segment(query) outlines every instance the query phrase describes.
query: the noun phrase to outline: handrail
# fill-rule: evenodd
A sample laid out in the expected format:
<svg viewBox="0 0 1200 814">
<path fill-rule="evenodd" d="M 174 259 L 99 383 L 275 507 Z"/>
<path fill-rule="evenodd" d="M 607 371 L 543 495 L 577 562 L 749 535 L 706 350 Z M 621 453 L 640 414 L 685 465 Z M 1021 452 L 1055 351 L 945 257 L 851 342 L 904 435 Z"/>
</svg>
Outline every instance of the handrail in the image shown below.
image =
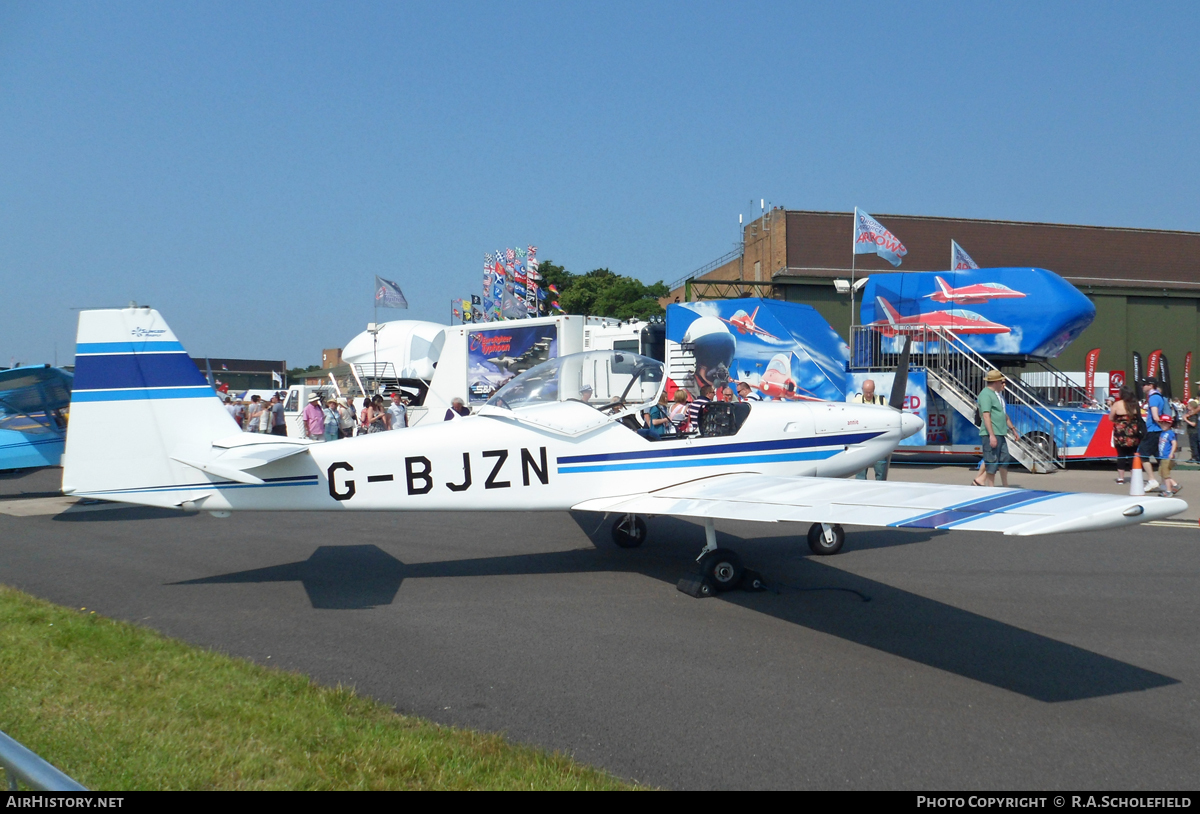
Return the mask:
<svg viewBox="0 0 1200 814">
<path fill-rule="evenodd" d="M 688 280 L 694 279 L 727 263 L 741 255 L 744 250 L 744 244 L 738 243 L 735 249 L 720 257 L 680 278 L 669 285 L 669 291 L 673 291 L 684 286 Z"/>
<path fill-rule="evenodd" d="M 1084 406 L 1095 404 L 1095 396 L 1091 393 L 1087 393 L 1083 388 L 1076 384 L 1062 371 L 1047 360 L 1042 359 L 1037 362 L 1038 366 L 1042 368 L 1042 372 L 1049 373 L 1054 382 L 1051 388 L 1066 391 L 1068 404 L 1077 404 Z M 1028 385 L 1024 385 L 1028 388 L 1037 389 L 1047 389 Z"/>
<path fill-rule="evenodd" d="M 18 781 L 32 789 L 42 791 L 88 791 L 88 789 L 18 742 L 0 731 L 0 765 L 6 774 L 8 791 L 18 791 Z"/>
<path fill-rule="evenodd" d="M 938 379 L 952 385 L 964 402 L 972 403 L 985 385 L 986 373 L 994 366 L 950 330 L 932 326 L 891 325 L 885 328 L 886 334 L 873 326 L 851 326 L 851 360 L 855 367 L 895 368 L 898 353 L 884 349 L 884 337 L 910 336 L 914 339 L 911 362 L 914 367 L 923 367 Z M 1043 404 L 1019 382 L 1009 378 L 1003 396 L 1005 402 L 1021 409 L 1009 414 L 1022 436 L 1037 433 L 1052 441 L 1056 454 L 1050 454 L 1049 448 L 1033 450 L 1051 465 L 1064 459 L 1067 444 L 1065 421 L 1047 410 Z"/>
</svg>

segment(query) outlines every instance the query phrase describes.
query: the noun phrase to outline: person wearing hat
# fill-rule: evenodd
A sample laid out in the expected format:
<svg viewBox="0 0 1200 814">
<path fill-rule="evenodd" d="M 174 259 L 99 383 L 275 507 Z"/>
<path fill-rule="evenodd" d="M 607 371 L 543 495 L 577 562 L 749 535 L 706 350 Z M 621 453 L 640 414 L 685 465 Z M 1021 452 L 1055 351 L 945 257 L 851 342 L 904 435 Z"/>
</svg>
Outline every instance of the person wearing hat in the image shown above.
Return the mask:
<svg viewBox="0 0 1200 814">
<path fill-rule="evenodd" d="M 1008 467 L 1010 459 L 1007 446 L 1007 438 L 1010 434 L 1015 439 L 1018 435 L 1015 427 L 1006 414 L 1002 395 L 1005 385 L 1005 377 L 999 370 L 991 369 L 985 376 L 986 384 L 977 397 L 977 404 L 981 419 L 979 431 L 985 469 L 984 482 L 980 483 L 977 476 L 971 480 L 973 485 L 991 487 L 995 486 L 995 473 L 999 470 L 1003 487 L 1008 487 Z"/>
<path fill-rule="evenodd" d="M 315 392 L 309 395 L 307 404 L 302 413 L 301 419 L 305 437 L 319 441 L 324 440 L 325 423 L 324 412 L 321 405 L 321 396 Z"/>
<path fill-rule="evenodd" d="M 1200 400 L 1192 399 L 1187 402 L 1187 408 L 1183 416 L 1183 422 L 1186 427 L 1191 454 L 1191 460 L 1195 462 L 1200 461 L 1200 433 L 1198 433 L 1198 421 L 1200 421 Z"/>
<path fill-rule="evenodd" d="M 585 403 L 589 402 L 592 397 L 594 391 L 592 386 L 588 384 L 583 384 L 580 389 L 580 401 Z"/>
</svg>

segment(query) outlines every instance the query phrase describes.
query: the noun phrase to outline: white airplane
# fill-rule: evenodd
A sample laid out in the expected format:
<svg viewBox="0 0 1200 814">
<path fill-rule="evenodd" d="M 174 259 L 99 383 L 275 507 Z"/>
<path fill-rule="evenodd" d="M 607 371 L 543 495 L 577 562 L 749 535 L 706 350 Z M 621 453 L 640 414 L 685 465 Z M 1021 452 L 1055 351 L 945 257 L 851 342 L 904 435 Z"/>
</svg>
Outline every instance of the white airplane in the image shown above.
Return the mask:
<svg viewBox="0 0 1200 814">
<path fill-rule="evenodd" d="M 646 539 L 645 515 L 670 515 L 703 521 L 706 543 L 697 560 L 717 591 L 737 586 L 744 572 L 736 552 L 716 547 L 715 519 L 812 523 L 806 539 L 815 554 L 837 554 L 846 538 L 841 524 L 909 529 L 958 529 L 1028 535 L 1113 528 L 1168 517 L 1188 508 L 1180 499 L 842 480 L 882 458 L 921 427 L 921 419 L 894 408 L 827 402 L 716 403 L 704 409 L 699 436 L 669 436 L 654 442 L 638 434 L 641 412 L 658 401 L 666 382 L 661 362 L 620 351 L 583 352 L 550 360 L 514 378 L 472 416 L 326 443 L 241 432 L 160 315 L 149 307 L 80 312 L 75 377 L 64 462 L 63 493 L 150 506 L 208 511 L 220 517 L 240 510 L 591 511 L 618 514 L 612 533 L 617 545 L 634 548 Z M 580 399 L 585 384 L 594 390 L 590 402 Z"/>
</svg>

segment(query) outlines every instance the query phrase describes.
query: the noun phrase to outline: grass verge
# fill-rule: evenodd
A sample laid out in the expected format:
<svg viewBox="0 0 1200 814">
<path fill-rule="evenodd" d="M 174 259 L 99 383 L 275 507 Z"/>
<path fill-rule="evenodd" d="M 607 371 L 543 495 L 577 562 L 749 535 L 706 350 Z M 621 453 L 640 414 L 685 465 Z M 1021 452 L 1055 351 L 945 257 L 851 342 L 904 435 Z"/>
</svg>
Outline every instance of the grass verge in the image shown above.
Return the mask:
<svg viewBox="0 0 1200 814">
<path fill-rule="evenodd" d="M 615 789 L 629 786 L 604 773 L 581 765 L 564 756 L 509 743 L 501 736 L 440 726 L 420 719 L 398 715 L 382 704 L 356 695 L 351 689 L 320 687 L 302 675 L 280 672 L 172 640 L 151 631 L 81 611 L 62 608 L 0 585 L 0 728 L 89 788 L 108 790 L 153 789 Z"/>
</svg>

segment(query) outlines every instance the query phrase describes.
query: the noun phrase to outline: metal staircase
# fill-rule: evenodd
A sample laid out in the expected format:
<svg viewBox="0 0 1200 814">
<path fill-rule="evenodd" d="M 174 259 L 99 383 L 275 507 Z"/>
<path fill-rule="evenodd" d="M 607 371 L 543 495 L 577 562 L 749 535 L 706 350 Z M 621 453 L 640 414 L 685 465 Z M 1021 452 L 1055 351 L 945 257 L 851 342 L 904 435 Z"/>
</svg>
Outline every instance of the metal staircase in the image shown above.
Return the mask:
<svg viewBox="0 0 1200 814">
<path fill-rule="evenodd" d="M 868 326 L 851 326 L 851 368 L 858 370 L 892 371 L 896 369 L 904 335 L 914 339 L 909 367 L 926 371 L 929 387 L 949 405 L 976 426 L 976 397 L 985 385 L 985 375 L 994 366 L 948 329 L 925 326 L 888 326 L 886 334 Z M 1066 423 L 1047 409 L 1041 401 L 1014 377 L 1008 377 L 1003 396 L 1007 414 L 1019 432 L 1019 439 L 1008 438 L 1009 454 L 1033 473 L 1051 473 L 1065 467 Z"/>
</svg>

